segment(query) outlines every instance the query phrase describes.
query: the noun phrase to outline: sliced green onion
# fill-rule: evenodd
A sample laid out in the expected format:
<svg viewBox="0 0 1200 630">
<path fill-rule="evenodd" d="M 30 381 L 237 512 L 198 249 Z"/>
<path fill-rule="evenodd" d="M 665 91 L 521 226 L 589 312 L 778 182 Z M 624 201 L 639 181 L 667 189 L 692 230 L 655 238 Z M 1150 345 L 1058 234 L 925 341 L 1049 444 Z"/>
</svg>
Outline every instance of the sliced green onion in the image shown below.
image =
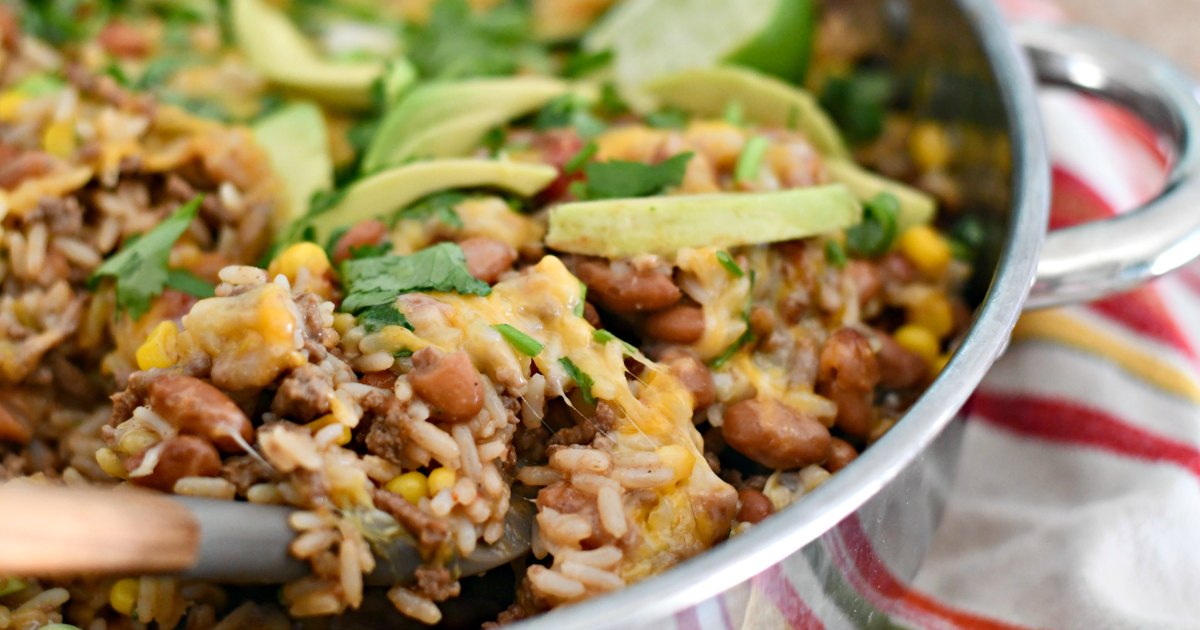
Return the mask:
<svg viewBox="0 0 1200 630">
<path fill-rule="evenodd" d="M 844 268 L 848 262 L 846 252 L 840 243 L 834 239 L 826 241 L 824 250 L 827 263 L 839 269 Z"/>
<path fill-rule="evenodd" d="M 498 324 L 493 326 L 506 340 L 511 345 L 518 351 L 528 356 L 533 357 L 540 353 L 545 346 L 532 337 L 512 326 L 508 324 Z"/>
<path fill-rule="evenodd" d="M 745 346 L 753 341 L 755 337 L 752 331 L 747 326 L 747 330 L 741 335 L 719 355 L 708 362 L 709 367 L 713 369 L 719 369 L 722 367 Z"/>
<path fill-rule="evenodd" d="M 590 141 L 585 145 L 565 163 L 563 169 L 565 174 L 571 175 L 577 172 L 595 155 L 598 150 L 598 146 L 594 141 Z"/>
<path fill-rule="evenodd" d="M 626 353 L 632 355 L 637 354 L 637 349 L 631 344 L 622 340 L 609 331 L 602 329 L 598 329 L 593 332 L 593 338 L 597 343 L 606 344 L 612 341 L 617 341 L 621 343 Z"/>
<path fill-rule="evenodd" d="M 585 313 L 585 305 L 588 289 L 587 285 L 580 281 L 580 295 L 579 300 L 573 308 L 573 313 L 578 317 L 584 317 Z"/>
<path fill-rule="evenodd" d="M 755 136 L 747 141 L 737 161 L 735 169 L 735 182 L 748 182 L 757 178 L 766 152 L 769 146 L 767 138 L 763 136 Z"/>
<path fill-rule="evenodd" d="M 736 126 L 742 126 L 744 123 L 744 108 L 740 101 L 730 101 L 726 106 L 723 113 L 724 120 L 731 125 Z"/>
<path fill-rule="evenodd" d="M 567 373 L 574 381 L 580 390 L 584 402 L 590 405 L 594 405 L 596 401 L 592 392 L 594 381 L 590 376 L 584 372 L 572 361 L 567 357 L 560 357 L 559 362 Z"/>
<path fill-rule="evenodd" d="M 742 277 L 746 274 L 742 269 L 727 251 L 719 250 L 716 254 L 718 262 L 733 276 L 738 278 Z"/>
</svg>

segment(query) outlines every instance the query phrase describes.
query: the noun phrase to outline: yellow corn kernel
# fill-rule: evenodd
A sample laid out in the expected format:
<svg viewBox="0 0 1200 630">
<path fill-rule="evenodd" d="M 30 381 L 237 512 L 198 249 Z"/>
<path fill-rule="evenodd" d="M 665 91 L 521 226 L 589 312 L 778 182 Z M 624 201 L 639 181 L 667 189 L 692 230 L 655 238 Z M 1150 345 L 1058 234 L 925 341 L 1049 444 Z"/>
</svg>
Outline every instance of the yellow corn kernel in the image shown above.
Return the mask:
<svg viewBox="0 0 1200 630">
<path fill-rule="evenodd" d="M 954 322 L 953 311 L 949 301 L 942 293 L 931 293 L 907 308 L 908 323 L 923 327 L 940 339 L 946 337 L 953 329 Z"/>
<path fill-rule="evenodd" d="M 659 447 L 656 451 L 665 466 L 670 467 L 673 471 L 673 479 L 677 481 L 685 479 L 691 475 L 695 461 L 694 455 L 681 445 L 677 444 L 672 444 Z"/>
<path fill-rule="evenodd" d="M 909 228 L 900 236 L 899 249 L 921 272 L 930 277 L 938 277 L 944 272 L 951 258 L 950 248 L 944 237 L 933 228 L 927 225 L 918 225 Z"/>
<path fill-rule="evenodd" d="M 412 471 L 398 476 L 387 482 L 383 488 L 388 491 L 401 496 L 414 505 L 418 503 L 420 498 L 430 494 L 429 480 L 423 473 Z"/>
<path fill-rule="evenodd" d="M 46 152 L 57 157 L 66 158 L 75 152 L 76 144 L 75 133 L 73 121 L 56 121 L 49 125 L 44 132 L 42 140 Z"/>
<path fill-rule="evenodd" d="M 174 321 L 163 321 L 156 326 L 136 352 L 136 358 L 139 369 L 144 370 L 155 368 L 167 368 L 175 364 L 178 358 L 177 345 L 178 329 Z"/>
<path fill-rule="evenodd" d="M 331 425 L 340 423 L 333 414 L 327 414 L 306 424 L 305 427 L 309 429 L 314 436 L 323 429 Z M 342 433 L 333 442 L 338 445 L 345 445 L 349 443 L 352 437 L 351 428 L 343 424 L 342 426 Z"/>
<path fill-rule="evenodd" d="M 0 120 L 4 120 L 8 121 L 16 118 L 20 108 L 26 100 L 24 96 L 15 91 L 10 91 L 0 96 Z"/>
<path fill-rule="evenodd" d="M 939 355 L 940 345 L 936 336 L 928 330 L 920 326 L 909 324 L 898 329 L 893 336 L 898 345 L 910 351 L 919 355 L 932 365 Z"/>
<path fill-rule="evenodd" d="M 430 472 L 428 476 L 428 494 L 431 498 L 443 490 L 451 488 L 455 483 L 457 479 L 456 473 L 451 469 L 443 467 L 439 467 Z"/>
<path fill-rule="evenodd" d="M 98 450 L 95 455 L 95 459 L 102 470 L 111 477 L 118 479 L 122 479 L 126 477 L 127 473 L 118 456 L 109 448 L 103 447 Z"/>
<path fill-rule="evenodd" d="M 116 611 L 126 616 L 131 615 L 139 593 L 139 580 L 136 578 L 121 579 L 114 583 L 109 592 L 109 604 Z"/>
<path fill-rule="evenodd" d="M 306 269 L 313 278 L 319 278 L 332 269 L 331 265 L 324 249 L 312 242 L 301 242 L 288 247 L 271 261 L 268 270 L 269 277 L 273 278 L 281 274 L 287 277 L 292 283 L 296 282 L 301 269 Z"/>
<path fill-rule="evenodd" d="M 950 162 L 952 150 L 949 140 L 943 127 L 936 123 L 927 121 L 919 123 L 914 127 L 909 139 L 909 148 L 911 156 L 922 171 L 931 171 L 944 169 Z"/>
<path fill-rule="evenodd" d="M 357 321 L 353 314 L 347 313 L 335 313 L 333 320 L 333 328 L 340 335 L 344 335 L 357 325 Z"/>
</svg>

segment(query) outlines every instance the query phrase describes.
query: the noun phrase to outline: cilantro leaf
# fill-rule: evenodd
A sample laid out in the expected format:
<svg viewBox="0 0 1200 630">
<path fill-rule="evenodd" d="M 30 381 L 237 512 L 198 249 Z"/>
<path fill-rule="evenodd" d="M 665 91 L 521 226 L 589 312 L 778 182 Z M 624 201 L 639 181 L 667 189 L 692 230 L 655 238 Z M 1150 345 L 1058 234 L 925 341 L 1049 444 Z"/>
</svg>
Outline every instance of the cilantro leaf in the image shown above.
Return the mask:
<svg viewBox="0 0 1200 630">
<path fill-rule="evenodd" d="M 543 130 L 568 127 L 573 128 L 585 139 L 593 138 L 605 130 L 606 125 L 591 112 L 591 106 L 588 101 L 575 94 L 565 94 L 551 100 L 534 116 L 534 127 L 539 130 Z"/>
<path fill-rule="evenodd" d="M 346 295 L 341 307 L 343 311 L 356 313 L 373 306 L 389 303 L 402 293 L 426 291 L 433 292 L 450 292 L 484 296 L 490 294 L 491 286 L 469 274 L 462 249 L 454 243 L 442 243 L 406 256 L 387 256 L 344 261 L 342 265 L 342 280 Z"/>
<path fill-rule="evenodd" d="M 889 251 L 898 234 L 898 217 L 900 210 L 899 202 L 894 195 L 882 191 L 864 205 L 864 214 L 862 222 L 846 230 L 846 249 L 855 257 L 878 257 Z"/>
<path fill-rule="evenodd" d="M 393 304 L 381 304 L 364 309 L 357 317 L 358 323 L 364 327 L 368 333 L 373 333 L 387 326 L 396 325 L 412 330 L 412 326 L 403 314 Z"/>
<path fill-rule="evenodd" d="M 564 163 L 563 172 L 568 175 L 572 175 L 579 171 L 598 151 L 598 146 L 594 141 L 590 141 Z"/>
<path fill-rule="evenodd" d="M 594 381 L 591 376 L 584 372 L 566 356 L 559 358 L 559 362 L 578 387 L 585 403 L 593 406 L 596 402 L 592 390 L 594 385 Z"/>
<path fill-rule="evenodd" d="M 167 267 L 171 248 L 196 217 L 203 197 L 197 196 L 179 208 L 170 216 L 150 231 L 138 238 L 127 241 L 120 251 L 106 260 L 90 277 L 89 284 L 93 289 L 104 277 L 113 278 L 116 282 L 117 307 L 136 320 L 149 309 L 153 299 L 162 293 L 170 278 Z"/>
<path fill-rule="evenodd" d="M 658 164 L 652 165 L 636 162 L 619 161 L 595 162 L 587 164 L 584 169 L 587 182 L 586 187 L 587 196 L 592 199 L 628 198 L 650 196 L 660 193 L 666 188 L 676 186 L 683 180 L 687 165 L 693 154 L 686 152 L 672 157 Z"/>
<path fill-rule="evenodd" d="M 845 267 L 848 262 L 847 256 L 845 250 L 839 242 L 835 240 L 829 240 L 825 242 L 824 252 L 827 263 L 836 268 L 840 269 Z"/>
<path fill-rule="evenodd" d="M 513 326 L 506 324 L 497 324 L 492 327 L 497 330 L 513 348 L 527 356 L 533 357 L 540 353 L 544 345 L 532 337 Z"/>
<path fill-rule="evenodd" d="M 167 273 L 166 287 L 199 298 L 209 298 L 215 295 L 214 285 L 200 278 L 189 271 L 181 269 L 170 269 Z"/>
<path fill-rule="evenodd" d="M 387 255 L 392 249 L 392 243 L 386 241 L 380 244 L 370 244 L 359 246 L 351 246 L 349 249 L 350 258 L 355 259 L 373 258 Z"/>
<path fill-rule="evenodd" d="M 465 0 L 441 0 L 433 4 L 430 19 L 423 25 L 412 24 L 407 32 L 408 56 L 423 78 L 454 78 L 510 75 L 524 67 L 545 65 L 548 58 L 545 49 L 534 42 L 530 12 L 518 2 L 509 1 L 482 12 L 475 13 Z"/>
<path fill-rule="evenodd" d="M 458 230 L 463 228 L 463 222 L 454 207 L 469 197 L 461 192 L 450 191 L 437 193 L 422 198 L 395 214 L 394 221 L 405 220 L 423 221 L 433 217 L 448 227 Z"/>
</svg>

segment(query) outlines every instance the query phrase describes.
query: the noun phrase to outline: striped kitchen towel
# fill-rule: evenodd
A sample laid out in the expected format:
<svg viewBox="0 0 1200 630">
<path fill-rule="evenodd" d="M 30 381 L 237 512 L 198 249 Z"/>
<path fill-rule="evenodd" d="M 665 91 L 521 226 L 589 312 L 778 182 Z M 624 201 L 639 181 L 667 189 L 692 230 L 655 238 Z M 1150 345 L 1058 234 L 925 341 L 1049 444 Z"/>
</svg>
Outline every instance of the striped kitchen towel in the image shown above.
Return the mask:
<svg viewBox="0 0 1200 630">
<path fill-rule="evenodd" d="M 675 616 L 679 629 L 904 627 L 911 628 L 1200 628 L 1200 353 L 1200 267 L 1193 266 L 1151 285 L 1087 305 L 1025 314 L 1014 331 L 1012 344 L 973 397 L 955 486 L 929 555 L 914 581 L 901 580 L 863 544 L 866 536 L 854 518 L 839 524 L 835 543 L 820 561 L 838 563 L 837 583 L 817 582 L 813 557 L 794 556 L 726 594 Z M 1164 183 L 1169 159 L 1152 130 L 1127 112 L 1091 97 L 1048 89 L 1040 96 L 1054 167 L 1053 228 L 1109 216 L 1152 198 Z M 1056 7 L 1036 0 L 1008 0 L 1000 3 L 1016 19 L 1064 19 Z M 848 592 L 853 605 L 839 605 Z M 811 601 L 815 591 L 828 601 Z"/>
</svg>

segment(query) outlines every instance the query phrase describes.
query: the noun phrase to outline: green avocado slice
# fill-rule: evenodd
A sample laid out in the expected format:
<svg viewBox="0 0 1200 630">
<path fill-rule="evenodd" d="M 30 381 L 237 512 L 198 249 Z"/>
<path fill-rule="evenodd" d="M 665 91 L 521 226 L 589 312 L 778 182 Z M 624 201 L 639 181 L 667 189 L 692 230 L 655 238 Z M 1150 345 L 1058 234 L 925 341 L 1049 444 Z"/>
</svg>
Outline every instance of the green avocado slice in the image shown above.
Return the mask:
<svg viewBox="0 0 1200 630">
<path fill-rule="evenodd" d="M 517 77 L 435 83 L 416 88 L 400 100 L 384 117 L 363 159 L 362 172 L 373 172 L 415 157 L 451 157 L 464 155 L 475 149 L 488 130 L 530 113 L 571 89 L 567 83 L 556 79 L 541 77 Z"/>
<path fill-rule="evenodd" d="M 826 167 L 833 179 L 843 184 L 852 191 L 859 200 L 867 202 L 880 193 L 889 193 L 895 196 L 900 206 L 900 213 L 897 219 L 897 227 L 900 232 L 914 225 L 929 223 L 936 213 L 936 201 L 930 195 L 904 184 L 867 171 L 847 160 L 829 159 L 826 163 Z"/>
<path fill-rule="evenodd" d="M 557 169 L 548 165 L 495 160 L 463 159 L 448 159 L 419 162 L 384 171 L 359 181 L 347 189 L 339 201 L 327 210 L 311 217 L 309 221 L 319 242 L 324 242 L 337 227 L 353 225 L 364 220 L 388 215 L 423 197 L 444 190 L 461 188 L 488 187 L 500 188 L 522 196 L 531 196 L 549 185 L 558 175 Z"/>
<path fill-rule="evenodd" d="M 382 62 L 332 62 L 322 59 L 303 35 L 282 12 L 273 8 L 261 0 L 233 0 L 232 15 L 233 31 L 239 47 L 253 65 L 272 82 L 330 105 L 352 109 L 365 109 L 372 105 L 372 86 L 385 70 Z"/>
<path fill-rule="evenodd" d="M 257 141 L 267 154 L 273 168 L 284 184 L 287 201 L 276 216 L 277 225 L 282 225 L 306 214 L 310 199 L 316 191 L 331 189 L 333 182 L 333 171 L 325 120 L 319 107 L 309 102 L 294 102 L 255 123 L 252 130 Z"/>
<path fill-rule="evenodd" d="M 795 128 L 804 133 L 819 153 L 831 157 L 848 158 L 849 154 L 838 130 L 828 115 L 809 92 L 772 77 L 744 68 L 729 66 L 686 70 L 654 80 L 644 86 L 644 92 L 657 100 L 659 105 L 674 107 L 699 116 L 720 116 L 732 102 L 740 104 L 747 120 L 768 127 Z"/>
<path fill-rule="evenodd" d="M 844 185 L 832 185 L 759 193 L 723 193 L 688 196 L 675 196 L 568 203 L 551 208 L 546 242 L 548 246 L 564 252 L 613 258 L 627 257 L 647 253 L 671 256 L 680 249 L 690 247 L 732 247 L 789 240 L 822 234 L 851 226 L 861 221 L 862 205 Z"/>
</svg>

